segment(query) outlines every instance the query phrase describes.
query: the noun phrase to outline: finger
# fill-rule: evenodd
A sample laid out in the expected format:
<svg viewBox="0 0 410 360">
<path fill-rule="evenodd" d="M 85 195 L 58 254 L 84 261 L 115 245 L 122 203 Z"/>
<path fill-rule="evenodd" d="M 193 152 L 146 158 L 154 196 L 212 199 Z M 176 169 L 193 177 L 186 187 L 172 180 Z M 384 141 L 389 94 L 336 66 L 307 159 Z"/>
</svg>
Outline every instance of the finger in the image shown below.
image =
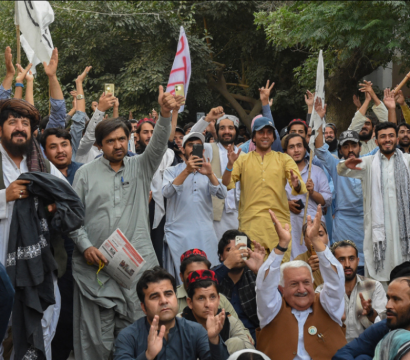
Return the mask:
<svg viewBox="0 0 410 360">
<path fill-rule="evenodd" d="M 95 252 L 91 252 L 90 255 L 91 258 L 93 263 L 97 265 L 99 265 L 100 260 L 96 254 Z"/>
<path fill-rule="evenodd" d="M 30 63 L 30 65 L 29 63 L 25 69 L 25 73 L 26 73 L 31 69 L 32 65 L 32 63 Z"/>
<path fill-rule="evenodd" d="M 159 85 L 159 97 L 162 98 L 164 93 L 163 86 L 161 85 Z"/>
<path fill-rule="evenodd" d="M 28 180 L 16 180 L 13 182 L 20 185 L 24 184 L 28 184 L 31 182 Z"/>
<path fill-rule="evenodd" d="M 106 264 L 107 264 L 108 261 L 107 260 L 102 253 L 98 250 L 97 249 L 97 254 L 98 258 Z"/>
<path fill-rule="evenodd" d="M 273 88 L 275 84 L 274 81 L 269 88 L 269 90 L 270 92 Z"/>
<path fill-rule="evenodd" d="M 359 293 L 359 294 L 360 299 L 363 303 L 365 300 L 363 296 L 362 293 Z"/>
<path fill-rule="evenodd" d="M 317 212 L 315 217 L 314 224 L 315 226 L 319 227 L 321 222 L 322 212 L 322 208 L 320 204 L 319 204 L 317 208 Z"/>
<path fill-rule="evenodd" d="M 158 338 L 161 342 L 163 338 L 164 337 L 166 329 L 165 325 L 162 325 L 159 332 L 158 337 Z"/>
<path fill-rule="evenodd" d="M 240 147 L 237 153 L 238 157 L 240 153 L 241 153 L 242 149 Z"/>
</svg>

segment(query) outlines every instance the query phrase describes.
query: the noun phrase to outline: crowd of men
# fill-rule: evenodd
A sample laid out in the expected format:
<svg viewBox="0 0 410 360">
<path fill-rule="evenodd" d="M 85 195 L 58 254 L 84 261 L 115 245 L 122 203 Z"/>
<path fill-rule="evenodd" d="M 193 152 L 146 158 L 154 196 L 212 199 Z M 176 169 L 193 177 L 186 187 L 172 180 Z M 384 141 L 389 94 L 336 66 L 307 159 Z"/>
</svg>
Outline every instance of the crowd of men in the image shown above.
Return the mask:
<svg viewBox="0 0 410 360">
<path fill-rule="evenodd" d="M 410 359 L 410 110 L 401 91 L 385 90 L 383 100 L 378 99 L 371 82 L 363 81 L 359 90 L 365 95 L 363 104 L 353 95 L 357 110 L 347 131 L 339 133 L 335 125 L 329 122 L 314 135 L 314 150 L 308 144 L 313 131 L 309 124 L 313 110 L 326 122 L 326 106 L 308 90 L 304 99 L 309 110 L 306 119 L 292 119 L 282 131 L 276 129 L 269 100 L 274 83 L 259 88 L 262 113 L 253 119 L 250 130 L 218 105 L 196 122 L 178 127 L 178 109 L 186 102 L 183 96 L 166 93 L 160 85 L 158 97 L 159 111 L 139 120 L 121 117 L 119 99 L 107 92 L 92 104 L 88 118 L 83 83 L 91 69 L 90 65 L 77 77 L 71 110 L 67 114 L 64 96 L 57 78 L 58 52 L 55 48 L 49 64 L 43 63 L 50 87 L 50 113 L 42 118 L 35 106 L 30 64 L 25 69 L 18 65 L 13 94 L 12 87 L 16 73 L 9 46 L 5 51 L 6 74 L 0 89 L 0 359 L 33 360 L 67 360 L 73 351 L 75 360 L 188 359 L 281 359 L 290 360 Z M 110 262 L 99 248 L 118 228 L 145 261 L 132 287 L 128 289 L 104 268 Z M 397 108 L 398 104 L 405 121 L 397 123 Z M 112 108 L 112 119 L 105 115 Z"/>
</svg>

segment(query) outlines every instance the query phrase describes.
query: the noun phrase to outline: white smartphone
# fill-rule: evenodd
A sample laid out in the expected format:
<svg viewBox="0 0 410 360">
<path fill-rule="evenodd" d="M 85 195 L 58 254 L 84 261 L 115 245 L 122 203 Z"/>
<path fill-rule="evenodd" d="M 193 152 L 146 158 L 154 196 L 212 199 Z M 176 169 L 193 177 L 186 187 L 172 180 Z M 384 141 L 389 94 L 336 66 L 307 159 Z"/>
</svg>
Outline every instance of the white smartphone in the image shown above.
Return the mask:
<svg viewBox="0 0 410 360">
<path fill-rule="evenodd" d="M 245 236 L 236 236 L 235 239 L 235 245 L 242 244 L 240 243 L 247 244 L 247 237 Z M 247 249 L 247 246 L 244 246 L 240 247 L 240 250 L 245 249 Z M 247 258 L 247 256 L 242 256 L 243 260 L 246 260 Z"/>
</svg>

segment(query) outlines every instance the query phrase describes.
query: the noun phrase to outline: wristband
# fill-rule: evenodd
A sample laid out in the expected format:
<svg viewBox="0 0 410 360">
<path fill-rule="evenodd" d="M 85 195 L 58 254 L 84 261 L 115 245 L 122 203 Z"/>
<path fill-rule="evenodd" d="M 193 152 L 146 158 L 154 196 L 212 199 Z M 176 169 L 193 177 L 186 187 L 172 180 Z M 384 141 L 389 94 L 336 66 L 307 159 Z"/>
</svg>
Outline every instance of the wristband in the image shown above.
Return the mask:
<svg viewBox="0 0 410 360">
<path fill-rule="evenodd" d="M 232 169 L 228 169 L 228 167 L 226 167 L 226 170 L 230 172 L 234 171 L 233 170 L 233 167 Z"/>
<path fill-rule="evenodd" d="M 276 246 L 276 250 L 277 249 L 282 252 L 286 252 L 288 249 L 289 248 L 284 248 L 279 245 L 279 244 Z"/>
<path fill-rule="evenodd" d="M 24 85 L 21 83 L 17 83 L 16 82 L 15 87 L 20 87 L 24 88 Z"/>
<path fill-rule="evenodd" d="M 369 313 L 368 315 L 367 313 L 367 317 L 372 317 L 374 314 L 374 309 L 372 308 L 370 312 Z"/>
</svg>

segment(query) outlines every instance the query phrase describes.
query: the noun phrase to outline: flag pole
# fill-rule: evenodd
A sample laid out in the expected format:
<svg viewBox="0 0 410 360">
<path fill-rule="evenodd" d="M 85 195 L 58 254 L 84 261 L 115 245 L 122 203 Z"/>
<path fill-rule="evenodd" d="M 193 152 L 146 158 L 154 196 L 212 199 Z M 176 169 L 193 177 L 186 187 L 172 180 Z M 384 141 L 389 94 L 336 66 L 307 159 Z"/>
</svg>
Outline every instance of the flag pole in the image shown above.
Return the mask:
<svg viewBox="0 0 410 360">
<path fill-rule="evenodd" d="M 307 192 L 306 195 L 306 199 L 304 211 L 304 216 L 302 226 L 306 223 L 307 211 L 309 199 L 309 192 Z M 313 150 L 311 148 L 310 153 L 309 166 L 308 177 L 308 181 L 311 177 L 312 162 L 314 155 Z M 303 237 L 303 232 L 302 230 L 300 241 L 300 245 L 302 245 L 304 236 Z"/>
<path fill-rule="evenodd" d="M 21 52 L 20 35 L 20 31 L 18 13 L 18 1 L 15 1 L 15 18 L 16 30 L 17 48 L 17 55 L 16 62 L 17 64 L 21 64 Z"/>
</svg>

